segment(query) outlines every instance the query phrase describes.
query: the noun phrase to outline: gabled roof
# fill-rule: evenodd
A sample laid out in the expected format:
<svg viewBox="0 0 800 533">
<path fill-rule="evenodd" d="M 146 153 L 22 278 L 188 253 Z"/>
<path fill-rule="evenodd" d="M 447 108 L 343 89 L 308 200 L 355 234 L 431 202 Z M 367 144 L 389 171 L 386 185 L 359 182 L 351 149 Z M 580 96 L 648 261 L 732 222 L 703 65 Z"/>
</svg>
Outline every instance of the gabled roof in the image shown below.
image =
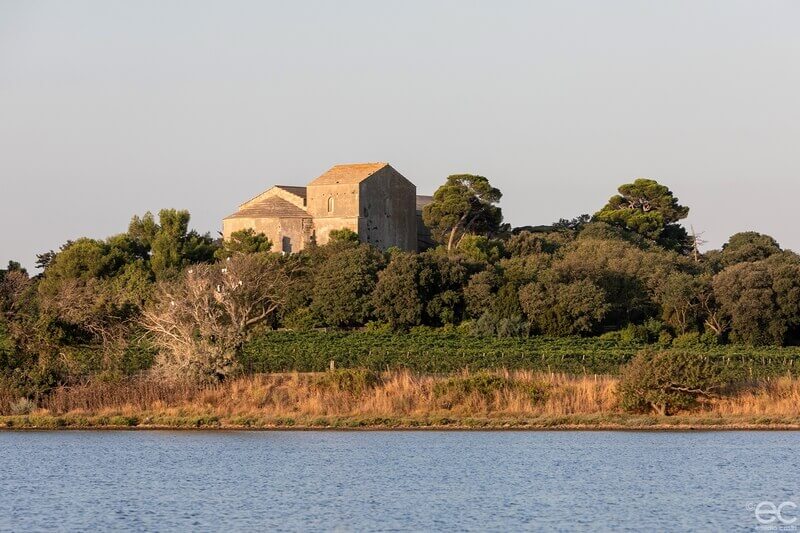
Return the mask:
<svg viewBox="0 0 800 533">
<path fill-rule="evenodd" d="M 308 184 L 309 186 L 322 185 L 345 184 L 353 184 L 361 182 L 388 165 L 388 163 L 379 162 L 377 163 L 364 163 L 336 165 Z"/>
<path fill-rule="evenodd" d="M 310 218 L 308 212 L 294 204 L 284 199 L 277 196 L 271 196 L 248 206 L 240 209 L 235 213 L 230 215 L 225 219 L 238 218 Z"/>
<path fill-rule="evenodd" d="M 306 199 L 306 186 L 294 186 L 276 185 L 275 188 L 281 189 L 304 199 Z"/>
<path fill-rule="evenodd" d="M 293 186 L 275 185 L 239 205 L 239 209 L 242 209 L 250 205 L 253 205 L 259 202 L 263 199 L 267 198 L 276 194 L 276 190 L 284 191 L 300 199 L 297 203 L 305 205 L 306 197 L 306 188 L 299 186 Z"/>
</svg>

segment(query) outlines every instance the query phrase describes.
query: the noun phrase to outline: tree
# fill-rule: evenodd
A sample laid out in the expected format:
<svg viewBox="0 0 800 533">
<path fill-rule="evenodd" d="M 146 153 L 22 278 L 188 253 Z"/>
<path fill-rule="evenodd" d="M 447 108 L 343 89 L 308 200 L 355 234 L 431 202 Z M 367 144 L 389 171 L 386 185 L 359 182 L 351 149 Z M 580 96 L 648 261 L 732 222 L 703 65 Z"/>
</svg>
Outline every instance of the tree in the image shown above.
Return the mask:
<svg viewBox="0 0 800 533">
<path fill-rule="evenodd" d="M 724 379 L 720 371 L 706 355 L 676 351 L 661 351 L 656 353 L 640 352 L 623 370 L 619 387 L 621 402 L 624 411 L 643 412 L 654 411 L 663 416 L 672 414 L 676 411 L 693 407 L 700 398 L 713 398 L 722 391 L 730 379 Z"/>
<path fill-rule="evenodd" d="M 92 341 L 99 341 L 106 349 L 127 332 L 127 327 L 138 314 L 148 296 L 152 281 L 152 275 L 143 258 L 136 255 L 136 246 L 124 234 L 104 241 L 83 238 L 73 242 L 55 255 L 46 269 L 37 288 L 42 312 Z"/>
<path fill-rule="evenodd" d="M 511 257 L 520 256 L 527 256 L 535 254 L 554 254 L 566 241 L 561 234 L 555 233 L 535 233 L 527 231 L 520 231 L 509 238 L 505 244 L 505 250 Z"/>
<path fill-rule="evenodd" d="M 619 194 L 613 196 L 603 208 L 594 215 L 595 220 L 611 224 L 639 234 L 669 249 L 687 252 L 691 243 L 686 230 L 676 223 L 688 216 L 689 208 L 679 204 L 678 200 L 668 188 L 651 179 L 640 178 L 631 183 L 618 187 Z"/>
<path fill-rule="evenodd" d="M 140 224 L 136 224 L 136 218 L 131 225 L 136 227 L 135 235 L 144 243 L 150 242 L 150 265 L 158 280 L 177 275 L 183 267 L 189 264 L 208 262 L 212 261 L 214 257 L 215 247 L 212 239 L 208 234 L 202 235 L 193 230 L 188 230 L 190 215 L 187 210 L 162 209 L 159 213 L 159 223 L 156 229 L 152 227 L 151 221 L 145 220 Z"/>
<path fill-rule="evenodd" d="M 759 261 L 734 264 L 716 275 L 713 280 L 714 297 L 724 317 L 730 322 L 731 338 L 735 341 L 754 345 L 767 344 L 783 345 L 790 341 L 800 338 L 800 257 L 789 252 L 783 252 Z"/>
<path fill-rule="evenodd" d="M 253 253 L 265 253 L 270 251 L 272 247 L 272 242 L 262 233 L 256 233 L 252 228 L 249 228 L 233 232 L 228 240 L 223 241 L 222 245 L 216 250 L 214 256 L 219 260 L 224 260 L 238 253 L 250 254 Z"/>
<path fill-rule="evenodd" d="M 465 259 L 471 262 L 478 264 L 496 263 L 504 255 L 503 242 L 498 239 L 491 239 L 482 235 L 465 235 L 461 240 L 458 249 L 459 254 Z"/>
<path fill-rule="evenodd" d="M 35 266 L 39 269 L 43 270 L 47 268 L 54 259 L 56 255 L 56 252 L 52 250 L 38 254 L 36 254 L 36 258 Z"/>
<path fill-rule="evenodd" d="M 148 251 L 152 248 L 152 244 L 159 232 L 160 228 L 159 224 L 156 222 L 152 213 L 148 211 L 141 218 L 137 215 L 133 216 L 129 224 L 128 230 L 128 234 L 143 250 Z"/>
<path fill-rule="evenodd" d="M 487 310 L 493 308 L 497 297 L 497 292 L 503 281 L 501 273 L 497 269 L 491 268 L 472 275 L 464 289 L 464 295 L 467 315 L 472 318 L 479 318 Z"/>
<path fill-rule="evenodd" d="M 329 236 L 329 243 L 334 245 L 339 244 L 359 244 L 360 239 L 357 233 L 347 228 L 343 228 L 341 229 L 335 229 L 330 231 Z"/>
<path fill-rule="evenodd" d="M 25 269 L 21 268 L 18 263 L 10 261 L 6 270 L 0 270 L 0 321 L 4 318 L 9 319 L 13 319 L 19 309 L 23 293 L 24 293 L 31 287 L 32 282 Z"/>
<path fill-rule="evenodd" d="M 6 269 L 0 269 L 0 280 L 2 280 L 5 275 L 12 272 L 19 272 L 27 276 L 27 272 L 18 261 L 9 260 Z"/>
<path fill-rule="evenodd" d="M 424 302 L 419 290 L 419 278 L 421 267 L 421 258 L 416 254 L 402 252 L 393 255 L 389 264 L 379 275 L 378 282 L 373 293 L 373 303 L 376 316 L 387 322 L 395 329 L 406 329 L 420 324 L 423 318 Z"/>
<path fill-rule="evenodd" d="M 373 296 L 376 317 L 389 322 L 395 329 L 403 329 L 422 324 L 434 326 L 455 323 L 461 320 L 464 312 L 463 288 L 467 283 L 470 273 L 463 260 L 430 251 L 420 254 L 415 254 L 399 252 L 393 255 L 388 265 L 380 274 Z"/>
<path fill-rule="evenodd" d="M 486 177 L 468 174 L 450 175 L 446 182 L 434 194 L 432 202 L 423 208 L 423 220 L 437 241 L 446 245 L 448 252 L 457 246 L 463 236 L 470 233 L 492 236 L 499 231 L 502 221 L 502 210 L 495 205 L 502 197 L 501 191 L 491 186 Z"/>
<path fill-rule="evenodd" d="M 277 254 L 238 254 L 223 262 L 207 265 L 197 265 L 185 270 L 178 280 L 161 282 L 152 302 L 144 311 L 141 322 L 160 349 L 156 362 L 157 370 L 167 378 L 203 381 L 220 381 L 236 372 L 242 346 L 253 328 L 267 323 L 286 301 L 301 262 L 292 257 L 282 257 Z"/>
<path fill-rule="evenodd" d="M 730 266 L 738 263 L 759 261 L 765 259 L 782 251 L 780 246 L 775 239 L 768 235 L 750 231 L 737 233 L 731 236 L 728 241 L 722 247 L 720 259 L 723 266 Z"/>
<path fill-rule="evenodd" d="M 608 325 L 619 327 L 629 323 L 638 323 L 658 314 L 658 306 L 654 297 L 656 288 L 669 273 L 695 265 L 689 259 L 672 252 L 667 252 L 657 247 L 650 251 L 646 251 L 624 241 L 587 238 L 582 237 L 561 249 L 558 257 L 553 260 L 551 268 L 557 275 L 557 279 L 562 282 L 568 282 L 588 279 L 605 292 L 609 307 L 605 319 Z"/>
<path fill-rule="evenodd" d="M 579 232 L 584 226 L 590 222 L 591 216 L 587 214 L 583 214 L 571 219 L 566 219 L 562 218 L 552 224 L 553 229 L 557 231 L 564 231 Z"/>
<path fill-rule="evenodd" d="M 702 301 L 703 288 L 702 282 L 698 277 L 682 272 L 673 272 L 667 276 L 658 285 L 655 292 L 657 301 L 661 308 L 663 321 L 680 334 L 687 332 L 697 325 L 703 312 Z"/>
<path fill-rule="evenodd" d="M 520 288 L 519 300 L 534 329 L 544 334 L 557 336 L 593 333 L 602 321 L 609 309 L 604 291 L 588 279 L 584 279 L 565 283 L 552 280 L 532 283 Z"/>
<path fill-rule="evenodd" d="M 333 255 L 319 267 L 314 277 L 312 310 L 328 325 L 339 327 L 350 327 L 365 324 L 371 317 L 373 312 L 372 293 L 377 283 L 379 272 L 385 267 L 385 258 L 379 250 L 366 244 L 352 245 Z"/>
</svg>

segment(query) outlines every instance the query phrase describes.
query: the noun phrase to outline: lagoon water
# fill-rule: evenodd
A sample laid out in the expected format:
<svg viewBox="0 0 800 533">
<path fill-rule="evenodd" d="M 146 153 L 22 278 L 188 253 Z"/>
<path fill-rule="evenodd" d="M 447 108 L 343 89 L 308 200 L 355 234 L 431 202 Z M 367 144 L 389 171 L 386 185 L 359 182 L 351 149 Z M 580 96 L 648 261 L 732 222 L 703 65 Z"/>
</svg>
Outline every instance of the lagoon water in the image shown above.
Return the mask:
<svg viewBox="0 0 800 533">
<path fill-rule="evenodd" d="M 62 431 L 58 432 L 0 432 L 0 530 L 264 531 L 269 530 L 497 530 L 753 531 L 760 527 L 800 525 L 800 510 L 792 506 L 800 503 L 800 434 L 791 432 L 354 432 L 314 431 L 270 432 Z M 753 508 L 762 501 L 784 506 L 780 522 L 765 504 L 764 524 L 757 522 Z"/>
</svg>

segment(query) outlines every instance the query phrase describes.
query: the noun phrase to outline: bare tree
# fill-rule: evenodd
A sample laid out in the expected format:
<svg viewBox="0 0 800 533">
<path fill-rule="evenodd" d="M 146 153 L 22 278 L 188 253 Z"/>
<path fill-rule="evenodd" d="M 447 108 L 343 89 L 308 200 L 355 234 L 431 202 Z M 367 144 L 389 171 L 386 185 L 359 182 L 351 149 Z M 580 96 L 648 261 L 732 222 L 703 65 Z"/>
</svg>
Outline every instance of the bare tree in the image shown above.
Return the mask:
<svg viewBox="0 0 800 533">
<path fill-rule="evenodd" d="M 701 246 L 708 242 L 702 238 L 704 232 L 696 233 L 693 226 L 690 226 L 691 232 L 692 252 L 692 256 L 695 262 L 699 262 L 701 254 L 700 249 Z"/>
<path fill-rule="evenodd" d="M 151 305 L 144 310 L 142 322 L 160 349 L 155 368 L 168 378 L 219 381 L 235 372 L 241 348 L 252 328 L 267 321 L 285 303 L 299 271 L 299 261 L 292 257 L 282 257 L 277 254 L 256 253 L 252 254 L 237 254 L 225 261 L 209 265 L 197 265 L 185 270 L 178 282 L 162 283 L 157 290 Z"/>
</svg>

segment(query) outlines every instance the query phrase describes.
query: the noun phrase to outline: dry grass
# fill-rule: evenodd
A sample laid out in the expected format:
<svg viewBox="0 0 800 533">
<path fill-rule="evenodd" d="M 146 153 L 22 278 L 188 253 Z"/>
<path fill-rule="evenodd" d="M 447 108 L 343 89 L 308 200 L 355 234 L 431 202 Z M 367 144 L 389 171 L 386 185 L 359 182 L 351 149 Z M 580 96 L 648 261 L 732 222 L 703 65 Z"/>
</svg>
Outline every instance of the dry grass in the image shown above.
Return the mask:
<svg viewBox="0 0 800 533">
<path fill-rule="evenodd" d="M 615 387 L 616 379 L 607 376 L 574 377 L 558 374 L 545 374 L 522 371 L 471 374 L 467 372 L 447 377 L 419 376 L 405 370 L 377 375 L 359 370 L 320 374 L 291 373 L 248 376 L 214 386 L 197 386 L 142 379 L 121 383 L 98 383 L 58 389 L 43 402 L 40 414 L 62 415 L 67 413 L 104 414 L 108 413 L 129 414 L 170 411 L 209 414 L 219 416 L 354 416 L 407 417 L 442 415 L 475 416 L 530 416 L 604 413 L 616 409 Z"/>
<path fill-rule="evenodd" d="M 713 401 L 711 408 L 713 412 L 722 415 L 769 416 L 783 415 L 788 416 L 800 416 L 800 379 L 786 376 L 759 381 L 741 387 L 732 395 Z"/>
<path fill-rule="evenodd" d="M 321 374 L 295 373 L 247 376 L 210 387 L 142 379 L 118 383 L 95 383 L 56 390 L 20 424 L 25 425 L 60 425 L 59 420 L 72 420 L 71 425 L 80 425 L 286 426 L 354 425 L 359 426 L 406 426 L 435 425 L 439 422 L 492 427 L 567 426 L 578 420 L 593 425 L 616 425 L 628 427 L 634 417 L 639 427 L 674 423 L 653 417 L 625 415 L 619 410 L 617 391 L 618 378 L 610 376 L 574 376 L 523 371 L 467 372 L 449 376 L 417 375 L 407 371 L 390 372 L 379 375 L 360 370 L 347 370 Z M 728 396 L 705 403 L 693 413 L 682 413 L 685 419 L 696 425 L 750 424 L 796 424 L 800 413 L 800 380 L 789 377 L 750 383 Z M 4 416 L 18 413 L 0 412 Z"/>
</svg>

